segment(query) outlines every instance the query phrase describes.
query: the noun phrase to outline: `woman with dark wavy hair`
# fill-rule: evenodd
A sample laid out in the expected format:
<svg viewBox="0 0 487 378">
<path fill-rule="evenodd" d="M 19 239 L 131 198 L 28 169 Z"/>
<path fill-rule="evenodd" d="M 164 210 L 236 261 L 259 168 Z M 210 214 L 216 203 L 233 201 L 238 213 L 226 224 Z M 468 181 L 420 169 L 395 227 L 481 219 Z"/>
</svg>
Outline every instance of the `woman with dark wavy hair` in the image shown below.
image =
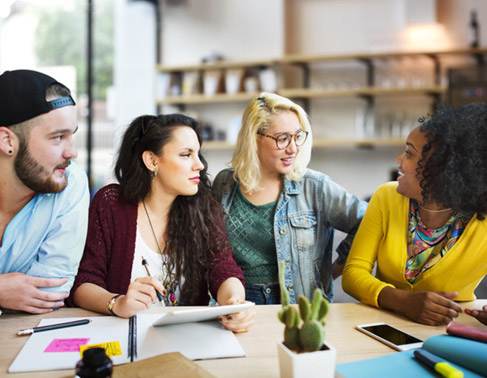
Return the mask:
<svg viewBox="0 0 487 378">
<path fill-rule="evenodd" d="M 156 299 L 156 291 L 163 294 L 165 305 L 209 305 L 209 293 L 221 304 L 241 303 L 245 300 L 244 281 L 242 272 L 233 259 L 232 250 L 226 238 L 221 208 L 210 193 L 211 187 L 207 172 L 207 164 L 200 152 L 201 139 L 198 124 L 193 118 L 179 114 L 156 116 L 142 116 L 135 119 L 129 126 L 123 138 L 115 167 L 115 175 L 120 183 L 106 186 L 97 192 L 90 207 L 88 235 L 85 250 L 70 298 L 71 303 L 92 310 L 127 318 L 149 307 Z M 255 311 L 249 310 L 221 320 L 227 328 L 237 332 L 246 331 L 253 322 Z M 146 259 L 154 276 L 149 278 L 141 262 Z"/>
<path fill-rule="evenodd" d="M 454 109 L 447 106 L 439 108 L 436 113 L 411 132 L 407 138 L 405 150 L 396 160 L 399 165 L 399 176 L 397 182 L 387 183 L 378 188 L 371 200 L 355 239 L 344 270 L 342 285 L 345 291 L 364 303 L 398 312 L 417 322 L 433 325 L 446 324 L 464 310 L 456 301 L 471 301 L 476 299 L 474 290 L 487 274 L 487 172 L 487 103 L 473 103 Z M 487 324 L 487 308 L 474 310 L 467 309 L 466 313 Z M 375 278 L 371 273 L 376 262 L 377 270 Z"/>
</svg>

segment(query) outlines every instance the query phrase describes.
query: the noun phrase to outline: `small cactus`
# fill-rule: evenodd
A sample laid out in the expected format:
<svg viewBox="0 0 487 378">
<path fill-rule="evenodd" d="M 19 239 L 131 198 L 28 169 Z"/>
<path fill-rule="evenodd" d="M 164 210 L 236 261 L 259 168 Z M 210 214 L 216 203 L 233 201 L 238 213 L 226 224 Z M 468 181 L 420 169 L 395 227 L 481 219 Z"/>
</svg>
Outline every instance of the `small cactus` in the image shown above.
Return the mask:
<svg viewBox="0 0 487 378">
<path fill-rule="evenodd" d="M 329 311 L 329 306 L 328 302 L 323 296 L 320 289 L 314 290 L 311 305 L 307 297 L 301 295 L 298 299 L 298 303 L 299 313 L 295 306 L 291 306 L 289 302 L 289 295 L 284 283 L 284 263 L 282 261 L 279 272 L 279 278 L 281 293 L 282 310 L 278 313 L 278 317 L 281 322 L 285 324 L 284 337 L 284 344 L 290 349 L 296 352 L 309 352 L 319 350 L 323 345 L 325 338 L 325 323 L 324 319 Z"/>
</svg>

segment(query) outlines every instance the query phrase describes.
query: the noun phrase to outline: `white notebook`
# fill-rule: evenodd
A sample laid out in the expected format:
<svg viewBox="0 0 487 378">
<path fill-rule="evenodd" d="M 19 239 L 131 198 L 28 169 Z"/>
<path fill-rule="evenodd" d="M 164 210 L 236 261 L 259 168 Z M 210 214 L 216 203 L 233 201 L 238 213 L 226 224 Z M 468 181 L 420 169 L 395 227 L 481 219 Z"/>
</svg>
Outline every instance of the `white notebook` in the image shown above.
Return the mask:
<svg viewBox="0 0 487 378">
<path fill-rule="evenodd" d="M 26 343 L 9 368 L 9 373 L 29 371 L 36 371 L 66 369 L 73 369 L 80 358 L 79 345 L 90 345 L 104 343 L 120 347 L 120 354 L 110 357 L 115 365 L 129 363 L 128 347 L 129 320 L 111 316 L 90 317 L 92 323 L 85 325 L 35 333 L 31 335 Z M 137 319 L 137 360 L 143 359 L 170 352 L 179 352 L 189 359 L 207 359 L 227 357 L 244 357 L 245 353 L 234 334 L 216 321 L 168 325 L 163 327 L 155 327 L 151 325 L 161 318 L 161 314 L 138 314 Z M 78 320 L 83 318 L 60 318 L 56 319 L 44 319 L 40 322 L 40 326 Z"/>
</svg>

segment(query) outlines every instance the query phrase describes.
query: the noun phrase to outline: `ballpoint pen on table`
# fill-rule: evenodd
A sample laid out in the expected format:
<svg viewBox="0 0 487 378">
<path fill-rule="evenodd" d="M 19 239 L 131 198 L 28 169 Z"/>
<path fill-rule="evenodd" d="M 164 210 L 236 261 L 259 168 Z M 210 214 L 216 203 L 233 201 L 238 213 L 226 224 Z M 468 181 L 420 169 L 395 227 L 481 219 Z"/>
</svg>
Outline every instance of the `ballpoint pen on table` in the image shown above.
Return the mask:
<svg viewBox="0 0 487 378">
<path fill-rule="evenodd" d="M 422 362 L 430 368 L 445 377 L 450 378 L 463 378 L 463 372 L 457 369 L 451 365 L 447 362 L 441 359 L 435 355 L 423 349 L 419 349 L 414 351 L 414 357 Z"/>
<path fill-rule="evenodd" d="M 142 256 L 142 264 L 144 267 L 149 277 L 153 277 L 152 276 L 150 272 L 147 260 Z M 163 307 L 165 307 L 165 304 L 164 299 L 162 295 L 159 291 L 156 290 L 156 294 Z"/>
<path fill-rule="evenodd" d="M 91 322 L 91 319 L 83 319 L 81 320 L 61 323 L 44 326 L 36 327 L 28 329 L 21 330 L 17 332 L 17 336 L 29 335 L 33 333 L 58 329 L 76 326 L 87 324 Z"/>
<path fill-rule="evenodd" d="M 134 315 L 133 316 L 129 318 L 129 324 L 128 345 L 128 352 L 130 360 L 130 362 L 133 362 L 136 357 L 137 359 L 137 317 L 138 316 Z"/>
</svg>

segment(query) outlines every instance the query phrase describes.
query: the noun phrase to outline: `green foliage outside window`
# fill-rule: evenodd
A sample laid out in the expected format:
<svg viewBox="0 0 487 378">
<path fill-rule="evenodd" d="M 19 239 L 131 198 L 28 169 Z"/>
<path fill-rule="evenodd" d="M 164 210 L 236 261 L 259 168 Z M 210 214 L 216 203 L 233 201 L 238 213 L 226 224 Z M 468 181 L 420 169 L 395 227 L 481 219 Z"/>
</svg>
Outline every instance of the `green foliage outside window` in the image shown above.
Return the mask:
<svg viewBox="0 0 487 378">
<path fill-rule="evenodd" d="M 35 52 L 40 66 L 70 65 L 76 67 L 77 77 L 77 90 L 79 94 L 87 92 L 87 14 L 88 0 L 73 0 L 73 6 L 71 10 L 66 7 L 46 7 L 39 10 L 39 20 L 36 31 Z M 93 73 L 94 77 L 93 88 L 93 100 L 106 100 L 106 90 L 113 82 L 114 5 L 112 0 L 93 0 Z"/>
</svg>

